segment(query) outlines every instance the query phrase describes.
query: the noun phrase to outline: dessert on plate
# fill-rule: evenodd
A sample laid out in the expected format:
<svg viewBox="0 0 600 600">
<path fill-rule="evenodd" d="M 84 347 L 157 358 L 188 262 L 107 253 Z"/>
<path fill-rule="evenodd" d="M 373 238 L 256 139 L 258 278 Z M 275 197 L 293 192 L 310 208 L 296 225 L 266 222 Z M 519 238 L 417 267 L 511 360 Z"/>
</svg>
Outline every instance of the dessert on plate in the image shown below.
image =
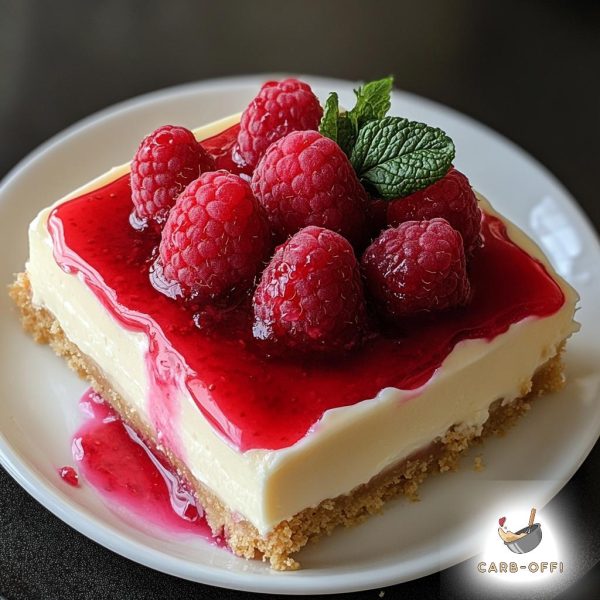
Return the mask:
<svg viewBox="0 0 600 600">
<path fill-rule="evenodd" d="M 29 261 L 10 289 L 26 328 L 38 342 L 48 343 L 192 486 L 214 534 L 223 537 L 235 555 L 268 560 L 276 570 L 298 568 L 294 555 L 311 539 L 380 511 L 386 501 L 403 494 L 412 498 L 428 473 L 451 470 L 469 445 L 507 427 L 528 410 L 530 399 L 563 386 L 562 353 L 567 339 L 578 327 L 573 318 L 578 297 L 531 240 L 471 188 L 468 178 L 454 167 L 455 144 L 441 129 L 389 115 L 392 81 L 388 78 L 359 87 L 354 108 L 342 110 L 333 92 L 322 106 L 308 85 L 294 79 L 266 83 L 245 111 L 191 131 L 171 124 L 160 127 L 143 140 L 131 163 L 116 167 L 41 211 L 29 228 Z"/>
</svg>

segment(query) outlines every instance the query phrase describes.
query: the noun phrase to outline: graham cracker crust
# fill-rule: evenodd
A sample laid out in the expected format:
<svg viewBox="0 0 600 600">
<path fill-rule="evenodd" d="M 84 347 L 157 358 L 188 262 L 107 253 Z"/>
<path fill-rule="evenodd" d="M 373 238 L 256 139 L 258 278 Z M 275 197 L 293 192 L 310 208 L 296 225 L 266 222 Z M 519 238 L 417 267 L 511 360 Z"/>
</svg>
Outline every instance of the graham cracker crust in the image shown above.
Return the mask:
<svg viewBox="0 0 600 600">
<path fill-rule="evenodd" d="M 537 396 L 559 389 L 564 385 L 562 356 L 564 341 L 554 357 L 550 358 L 535 374 L 530 383 L 522 389 L 522 396 L 504 406 L 500 399 L 491 406 L 489 418 L 484 425 L 482 431 L 451 429 L 427 448 L 409 457 L 346 494 L 322 501 L 318 506 L 306 508 L 291 518 L 280 523 L 266 536 L 261 536 L 253 525 L 228 509 L 213 492 L 192 476 L 186 466 L 167 448 L 155 448 L 153 432 L 109 385 L 97 365 L 67 338 L 54 316 L 48 310 L 35 308 L 31 302 L 31 289 L 27 274 L 21 273 L 10 287 L 9 294 L 19 308 L 24 329 L 31 334 L 36 342 L 49 344 L 58 355 L 64 357 L 69 366 L 105 398 L 122 418 L 155 449 L 164 454 L 175 470 L 188 482 L 204 509 L 206 518 L 214 534 L 224 536 L 231 550 L 237 555 L 248 559 L 261 558 L 277 570 L 296 570 L 301 566 L 292 556 L 310 541 L 315 540 L 324 534 L 329 535 L 337 525 L 350 526 L 362 522 L 370 515 L 380 513 L 386 501 L 401 495 L 413 500 L 418 499 L 418 488 L 429 474 L 457 469 L 461 456 L 469 446 L 480 442 L 487 436 L 501 434 L 530 409 L 530 400 Z"/>
</svg>

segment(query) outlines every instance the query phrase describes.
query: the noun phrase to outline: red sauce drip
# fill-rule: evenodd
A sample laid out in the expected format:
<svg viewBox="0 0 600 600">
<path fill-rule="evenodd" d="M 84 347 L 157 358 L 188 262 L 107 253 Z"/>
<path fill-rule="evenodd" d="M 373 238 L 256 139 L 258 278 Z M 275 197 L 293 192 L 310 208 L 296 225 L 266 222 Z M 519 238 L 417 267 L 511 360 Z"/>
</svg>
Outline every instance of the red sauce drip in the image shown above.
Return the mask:
<svg viewBox="0 0 600 600">
<path fill-rule="evenodd" d="M 90 389 L 81 397 L 80 406 L 88 418 L 74 436 L 72 444 L 73 455 L 85 480 L 102 494 L 110 502 L 126 509 L 133 515 L 175 532 L 189 532 L 213 539 L 212 533 L 204 518 L 202 508 L 197 505 L 195 498 L 183 481 L 169 469 L 164 458 L 150 449 L 131 428 L 126 425 L 100 396 Z M 222 542 L 221 538 L 216 538 L 216 542 Z"/>
<path fill-rule="evenodd" d="M 106 308 L 123 327 L 147 333 L 151 342 L 147 359 L 149 372 L 156 373 L 158 364 L 162 371 L 152 378 L 165 386 L 165 358 L 183 358 L 184 381 L 201 411 L 231 444 L 243 451 L 254 448 L 278 449 L 292 445 L 314 427 L 326 410 L 373 398 L 385 386 L 411 390 L 426 383 L 459 341 L 476 338 L 492 339 L 525 317 L 553 315 L 564 303 L 564 295 L 540 262 L 531 257 L 509 240 L 503 222 L 485 214 L 482 225 L 484 245 L 470 261 L 469 272 L 474 292 L 470 306 L 407 324 L 401 332 L 376 333 L 365 347 L 342 360 L 270 359 L 253 347 L 249 307 L 245 305 L 220 314 L 221 324 L 213 327 L 203 325 L 203 318 L 194 320 L 194 309 L 172 300 L 155 291 L 148 279 L 149 259 L 157 240 L 148 234 L 132 230 L 128 220 L 131 209 L 129 178 L 125 175 L 102 188 L 60 205 L 51 214 L 48 227 L 54 242 L 54 253 L 58 264 L 68 272 L 78 273 Z M 209 148 L 232 148 L 232 129 L 204 143 Z"/>
<path fill-rule="evenodd" d="M 77 471 L 73 467 L 69 466 L 64 466 L 58 469 L 59 476 L 69 485 L 73 487 L 78 487 L 79 483 L 79 479 Z"/>
</svg>

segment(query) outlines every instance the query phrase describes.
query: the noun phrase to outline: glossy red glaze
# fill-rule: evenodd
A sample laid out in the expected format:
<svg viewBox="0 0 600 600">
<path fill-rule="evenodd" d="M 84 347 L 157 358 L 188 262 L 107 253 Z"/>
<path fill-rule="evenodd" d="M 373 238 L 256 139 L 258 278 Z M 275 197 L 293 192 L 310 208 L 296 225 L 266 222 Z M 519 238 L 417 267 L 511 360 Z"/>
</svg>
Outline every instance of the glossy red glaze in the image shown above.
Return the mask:
<svg viewBox="0 0 600 600">
<path fill-rule="evenodd" d="M 484 244 L 470 262 L 469 269 L 474 298 L 467 307 L 409 323 L 399 332 L 374 331 L 371 340 L 360 350 L 337 360 L 286 358 L 270 358 L 256 348 L 252 338 L 248 303 L 229 309 L 212 308 L 200 313 L 198 307 L 181 304 L 157 292 L 149 283 L 148 270 L 157 240 L 149 234 L 132 230 L 128 220 L 131 205 L 128 175 L 105 186 L 61 205 L 52 212 L 48 226 L 54 242 L 54 254 L 58 264 L 67 272 L 78 273 L 122 328 L 146 333 L 150 341 L 147 363 L 152 387 L 150 411 L 159 415 L 154 422 L 175 448 L 178 411 L 171 400 L 165 403 L 160 399 L 179 384 L 187 386 L 202 413 L 231 444 L 243 451 L 255 448 L 278 449 L 295 443 L 316 425 L 326 410 L 373 398 L 385 386 L 411 390 L 425 384 L 458 342 L 465 339 L 482 338 L 491 340 L 525 317 L 551 315 L 564 304 L 564 295 L 540 262 L 532 258 L 509 240 L 503 222 L 485 214 L 482 226 Z M 209 148 L 231 147 L 232 130 L 227 131 L 204 144 Z"/>
<path fill-rule="evenodd" d="M 78 487 L 79 483 L 79 479 L 77 471 L 71 466 L 64 466 L 58 469 L 59 476 L 68 484 L 74 487 Z"/>
<path fill-rule="evenodd" d="M 237 144 L 237 139 L 240 127 L 238 123 L 218 135 L 203 141 L 202 145 L 207 152 L 212 156 L 215 164 L 215 170 L 224 169 L 248 179 L 251 177 L 252 169 L 247 165 L 239 154 Z"/>
<path fill-rule="evenodd" d="M 90 389 L 81 397 L 80 406 L 88 418 L 74 436 L 72 444 L 73 455 L 85 480 L 96 489 L 109 501 L 137 516 L 171 531 L 188 532 L 201 535 L 214 541 L 221 542 L 220 538 L 215 539 L 193 495 L 179 477 L 168 468 L 165 460 L 159 455 L 151 451 L 133 430 L 122 422 L 116 414 L 101 397 Z"/>
</svg>

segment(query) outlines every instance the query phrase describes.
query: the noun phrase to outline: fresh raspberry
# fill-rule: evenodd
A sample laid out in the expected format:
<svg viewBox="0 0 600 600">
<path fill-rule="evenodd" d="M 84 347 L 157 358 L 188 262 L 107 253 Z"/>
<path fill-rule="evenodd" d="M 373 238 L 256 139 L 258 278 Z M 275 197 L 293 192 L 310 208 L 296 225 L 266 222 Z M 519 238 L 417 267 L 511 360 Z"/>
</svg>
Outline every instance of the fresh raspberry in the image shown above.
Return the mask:
<svg viewBox="0 0 600 600">
<path fill-rule="evenodd" d="M 296 131 L 287 135 L 270 146 L 254 172 L 252 180 L 252 190 L 265 208 L 275 234 L 282 240 L 306 226 L 313 225 L 333 230 L 349 239 L 352 243 L 357 244 L 366 237 L 366 193 L 346 155 L 336 143 L 315 131 Z"/>
<path fill-rule="evenodd" d="M 438 217 L 446 219 L 452 226 L 461 233 L 467 255 L 471 254 L 480 244 L 481 214 L 476 197 L 466 176 L 452 167 L 449 172 L 441 179 L 431 185 L 404 198 L 391 201 L 387 213 L 389 225 L 396 226 L 403 222 L 413 220 L 426 220 Z"/>
<path fill-rule="evenodd" d="M 162 233 L 158 259 L 152 275 L 154 287 L 171 296 L 180 296 L 206 302 L 247 287 L 259 271 L 271 248 L 271 235 L 264 210 L 253 196 L 249 184 L 238 176 L 222 170 L 202 174 L 181 193 L 170 213 Z"/>
<path fill-rule="evenodd" d="M 161 226 L 166 220 L 169 212 L 180 192 L 202 172 L 212 169 L 212 160 L 195 138 L 192 132 L 183 127 L 166 125 L 157 129 L 142 141 L 132 161 L 130 178 L 134 211 L 132 222 L 134 226 L 143 227 L 150 219 Z"/>
<path fill-rule="evenodd" d="M 261 157 L 271 144 L 290 132 L 298 130 L 317 130 L 323 112 L 318 99 L 306 83 L 291 78 L 281 81 L 270 81 L 264 84 L 258 94 L 242 114 L 238 139 L 239 152 L 247 164 L 253 168 L 257 165 Z"/>
<path fill-rule="evenodd" d="M 265 270 L 254 295 L 254 335 L 257 339 L 264 340 L 301 352 L 332 352 L 348 350 L 358 345 L 362 339 L 366 325 L 366 311 L 359 267 L 350 243 L 337 233 L 320 227 L 311 226 L 301 230 L 277 249 L 271 261 Z"/>
<path fill-rule="evenodd" d="M 466 304 L 470 296 L 470 286 L 466 271 L 466 263 L 462 237 L 445 219 L 437 218 L 430 220 L 404 222 L 396 228 L 386 229 L 365 251 L 361 263 L 368 291 L 387 317 L 398 319 L 424 311 L 438 311 Z"/>
</svg>

